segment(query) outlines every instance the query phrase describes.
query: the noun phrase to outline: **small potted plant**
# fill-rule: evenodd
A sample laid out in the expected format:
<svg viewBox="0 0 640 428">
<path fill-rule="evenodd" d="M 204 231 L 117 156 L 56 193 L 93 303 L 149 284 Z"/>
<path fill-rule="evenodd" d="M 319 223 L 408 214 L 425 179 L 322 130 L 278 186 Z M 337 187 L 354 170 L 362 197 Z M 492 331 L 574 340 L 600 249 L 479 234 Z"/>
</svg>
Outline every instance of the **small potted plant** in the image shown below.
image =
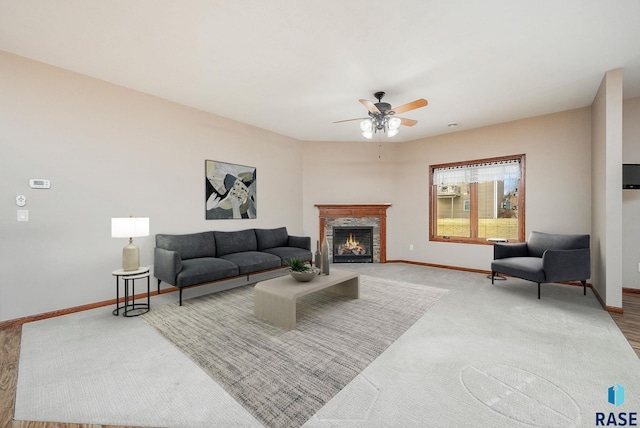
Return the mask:
<svg viewBox="0 0 640 428">
<path fill-rule="evenodd" d="M 290 275 L 296 280 L 300 282 L 308 282 L 315 278 L 318 274 L 319 270 L 300 260 L 299 258 L 294 257 L 284 262 L 289 268 Z"/>
</svg>

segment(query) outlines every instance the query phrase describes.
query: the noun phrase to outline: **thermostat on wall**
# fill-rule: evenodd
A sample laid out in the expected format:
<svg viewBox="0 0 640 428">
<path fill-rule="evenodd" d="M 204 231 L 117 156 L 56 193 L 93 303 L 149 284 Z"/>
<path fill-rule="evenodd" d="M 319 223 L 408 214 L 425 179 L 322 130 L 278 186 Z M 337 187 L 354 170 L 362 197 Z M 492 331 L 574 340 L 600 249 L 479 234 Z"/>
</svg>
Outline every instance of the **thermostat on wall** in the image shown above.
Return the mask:
<svg viewBox="0 0 640 428">
<path fill-rule="evenodd" d="M 49 189 L 51 186 L 50 181 L 45 179 L 29 179 L 29 184 L 31 188 L 44 189 Z"/>
</svg>

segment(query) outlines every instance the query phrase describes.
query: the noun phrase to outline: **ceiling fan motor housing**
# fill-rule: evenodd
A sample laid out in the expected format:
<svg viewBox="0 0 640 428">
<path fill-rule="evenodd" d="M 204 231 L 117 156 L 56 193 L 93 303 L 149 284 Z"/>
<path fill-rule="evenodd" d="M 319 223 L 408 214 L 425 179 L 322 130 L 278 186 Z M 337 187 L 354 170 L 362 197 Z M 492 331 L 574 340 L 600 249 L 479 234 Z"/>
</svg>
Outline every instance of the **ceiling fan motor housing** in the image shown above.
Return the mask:
<svg viewBox="0 0 640 428">
<path fill-rule="evenodd" d="M 391 106 L 389 103 L 383 102 L 377 102 L 379 103 L 375 103 L 375 105 L 381 113 L 385 114 L 391 111 Z"/>
</svg>

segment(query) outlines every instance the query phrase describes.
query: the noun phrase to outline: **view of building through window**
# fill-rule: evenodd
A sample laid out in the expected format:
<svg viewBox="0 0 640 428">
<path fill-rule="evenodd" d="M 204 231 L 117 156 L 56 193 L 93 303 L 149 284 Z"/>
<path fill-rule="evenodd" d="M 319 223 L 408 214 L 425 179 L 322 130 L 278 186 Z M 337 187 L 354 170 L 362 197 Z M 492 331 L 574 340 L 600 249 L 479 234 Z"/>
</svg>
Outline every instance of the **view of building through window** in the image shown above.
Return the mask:
<svg viewBox="0 0 640 428">
<path fill-rule="evenodd" d="M 524 218 L 521 207 L 524 196 L 524 155 L 507 157 L 487 159 L 451 164 L 431 166 L 432 189 L 431 194 L 431 207 L 432 219 L 430 227 L 430 240 L 486 243 L 488 239 L 498 239 L 512 241 L 524 241 Z"/>
</svg>

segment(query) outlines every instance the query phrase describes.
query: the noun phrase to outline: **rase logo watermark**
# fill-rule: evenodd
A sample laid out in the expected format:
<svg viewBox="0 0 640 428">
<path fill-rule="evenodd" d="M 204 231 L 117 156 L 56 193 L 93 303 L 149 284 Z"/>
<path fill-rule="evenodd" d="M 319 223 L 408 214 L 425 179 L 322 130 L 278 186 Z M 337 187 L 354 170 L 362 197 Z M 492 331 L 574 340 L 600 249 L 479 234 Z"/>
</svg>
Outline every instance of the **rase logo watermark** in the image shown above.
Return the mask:
<svg viewBox="0 0 640 428">
<path fill-rule="evenodd" d="M 625 397 L 625 390 L 623 386 L 616 384 L 615 386 L 611 386 L 608 390 L 608 402 L 618 407 L 624 403 Z"/>
<path fill-rule="evenodd" d="M 607 412 L 609 413 L 601 412 L 596 412 L 596 426 L 637 426 L 637 412 Z M 608 402 L 617 408 L 624 404 L 625 400 L 625 388 L 621 385 L 616 383 L 615 385 L 608 388 Z"/>
</svg>

